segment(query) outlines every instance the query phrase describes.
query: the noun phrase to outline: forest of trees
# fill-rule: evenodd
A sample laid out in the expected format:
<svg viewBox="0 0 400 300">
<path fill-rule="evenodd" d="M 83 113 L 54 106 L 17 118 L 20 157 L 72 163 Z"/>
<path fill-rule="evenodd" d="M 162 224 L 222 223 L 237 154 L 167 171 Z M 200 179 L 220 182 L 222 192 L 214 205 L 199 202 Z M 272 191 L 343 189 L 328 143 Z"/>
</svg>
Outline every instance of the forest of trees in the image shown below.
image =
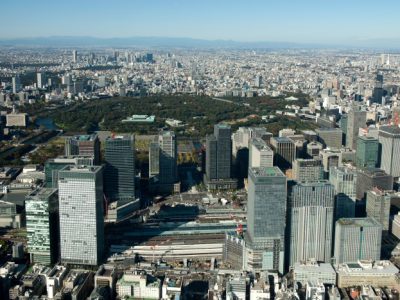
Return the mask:
<svg viewBox="0 0 400 300">
<path fill-rule="evenodd" d="M 65 108 L 47 112 L 46 116 L 51 117 L 57 126 L 69 132 L 82 132 L 100 130 L 108 130 L 118 132 L 133 132 L 139 134 L 154 134 L 161 128 L 165 127 L 165 119 L 170 118 L 182 121 L 186 126 L 174 129 L 181 135 L 202 137 L 213 131 L 213 125 L 225 120 L 231 124 L 233 130 L 240 126 L 257 126 L 265 123 L 260 116 L 267 114 L 274 114 L 276 110 L 283 110 L 288 103 L 281 98 L 259 97 L 245 99 L 249 106 L 244 106 L 239 100 L 232 103 L 227 103 L 203 96 L 179 95 L 156 95 L 158 96 L 112 98 L 82 102 L 78 102 Z M 151 124 L 123 123 L 120 121 L 134 114 L 155 115 L 156 121 Z M 284 125 L 291 126 L 290 122 L 298 122 L 297 127 L 308 127 L 307 123 L 288 118 L 280 118 L 278 126 Z M 303 106 L 306 100 L 299 100 L 297 104 Z M 272 120 L 270 126 L 273 130 L 276 120 Z M 256 115 L 251 118 L 245 118 L 251 115 Z M 242 119 L 241 123 L 236 121 Z"/>
</svg>

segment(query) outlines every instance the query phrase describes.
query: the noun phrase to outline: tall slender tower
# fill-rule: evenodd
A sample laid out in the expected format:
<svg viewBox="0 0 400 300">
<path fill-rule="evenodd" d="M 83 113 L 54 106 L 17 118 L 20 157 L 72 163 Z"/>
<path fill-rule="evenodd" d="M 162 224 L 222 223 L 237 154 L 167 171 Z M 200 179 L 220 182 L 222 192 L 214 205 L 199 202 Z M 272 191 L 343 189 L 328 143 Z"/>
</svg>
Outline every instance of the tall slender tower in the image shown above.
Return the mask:
<svg viewBox="0 0 400 300">
<path fill-rule="evenodd" d="M 158 142 L 160 151 L 159 158 L 159 179 L 161 183 L 172 184 L 177 181 L 177 143 L 175 133 L 172 131 L 163 131 L 158 138 Z"/>
<path fill-rule="evenodd" d="M 231 178 L 232 152 L 231 129 L 230 125 L 220 124 L 214 125 L 214 134 L 206 136 L 206 166 L 205 183 L 209 189 L 213 190 L 226 189 L 233 189 L 237 187 L 237 182 Z"/>
<path fill-rule="evenodd" d="M 348 114 L 347 127 L 346 146 L 354 150 L 357 150 L 357 141 L 359 129 L 365 127 L 367 119 L 366 118 L 366 111 L 361 110 L 357 107 L 353 107 L 351 111 Z"/>
<path fill-rule="evenodd" d="M 400 177 L 400 161 L 398 155 L 400 152 L 400 128 L 397 126 L 381 126 L 379 130 L 379 142 L 381 146 L 381 169 L 385 171 L 387 174 L 391 175 L 396 178 L 396 177 Z"/>
<path fill-rule="evenodd" d="M 73 63 L 77 63 L 78 59 L 78 55 L 77 50 L 73 50 L 72 53 L 72 59 Z"/>
<path fill-rule="evenodd" d="M 104 180 L 105 184 L 104 188 L 106 196 L 111 200 L 124 199 L 131 199 L 135 197 L 135 144 L 133 135 L 114 135 L 106 139 L 105 144 L 105 152 L 104 157 L 106 165 L 105 164 Z"/>
<path fill-rule="evenodd" d="M 59 253 L 59 218 L 58 195 L 56 189 L 51 189 L 43 188 L 33 192 L 26 197 L 25 205 L 26 215 L 26 221 L 28 245 L 28 249 L 32 262 L 42 264 L 48 265 L 56 263 L 58 261 Z"/>
</svg>

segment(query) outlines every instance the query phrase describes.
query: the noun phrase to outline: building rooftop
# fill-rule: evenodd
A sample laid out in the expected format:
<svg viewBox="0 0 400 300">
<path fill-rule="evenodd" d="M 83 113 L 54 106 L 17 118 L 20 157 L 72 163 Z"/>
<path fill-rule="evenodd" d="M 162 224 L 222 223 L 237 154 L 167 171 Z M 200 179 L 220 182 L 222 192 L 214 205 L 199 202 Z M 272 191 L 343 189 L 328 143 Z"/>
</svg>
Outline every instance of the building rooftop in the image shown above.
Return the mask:
<svg viewBox="0 0 400 300">
<path fill-rule="evenodd" d="M 333 267 L 330 263 L 322 263 L 311 260 L 307 261 L 297 262 L 293 266 L 295 274 L 297 272 L 304 272 L 311 271 L 309 272 L 329 273 L 335 273 L 335 271 Z"/>
<path fill-rule="evenodd" d="M 315 187 L 320 186 L 318 187 L 327 186 L 331 186 L 333 187 L 331 183 L 327 180 L 321 180 L 317 181 L 311 181 L 313 182 L 307 181 L 300 181 L 296 184 L 299 186 L 308 187 Z"/>
<path fill-rule="evenodd" d="M 71 138 L 78 141 L 92 141 L 96 139 L 97 135 L 95 134 L 91 134 L 89 135 L 76 135 Z"/>
<path fill-rule="evenodd" d="M 289 139 L 291 138 L 285 137 L 273 137 L 272 140 L 273 138 L 276 142 L 281 143 L 293 143 L 293 140 Z"/>
<path fill-rule="evenodd" d="M 254 168 L 251 168 L 252 173 L 256 176 L 254 177 L 285 177 L 284 173 L 277 167 L 258 167 Z"/>
<path fill-rule="evenodd" d="M 48 197 L 57 191 L 57 189 L 49 188 L 40 188 L 42 189 L 38 189 L 29 194 L 27 197 L 31 198 L 35 198 L 37 199 L 42 198 L 46 198 Z"/>
<path fill-rule="evenodd" d="M 372 227 L 381 226 L 381 224 L 373 218 L 367 217 L 365 218 L 344 218 L 337 220 L 338 224 L 345 226 L 351 226 L 368 227 Z"/>
<path fill-rule="evenodd" d="M 216 124 L 215 127 L 222 129 L 231 129 L 231 126 L 229 124 L 219 123 L 220 124 Z"/>
<path fill-rule="evenodd" d="M 384 133 L 396 135 L 400 135 L 400 128 L 397 126 L 381 126 L 379 129 L 380 132 L 384 132 Z"/>
<path fill-rule="evenodd" d="M 377 168 L 362 168 L 358 169 L 359 173 L 362 173 L 368 175 L 366 176 L 375 177 L 390 176 L 384 170 Z"/>
<path fill-rule="evenodd" d="M 260 138 L 254 138 L 253 140 L 252 138 L 251 144 L 255 146 L 258 150 L 267 150 L 272 151 L 270 147 L 267 145 L 265 141 Z"/>
<path fill-rule="evenodd" d="M 377 141 L 377 139 L 371 136 L 363 136 L 365 135 L 357 137 L 361 140 L 366 141 Z"/>
<path fill-rule="evenodd" d="M 59 171 L 62 172 L 67 172 L 65 171 L 84 173 L 94 173 L 98 171 L 103 167 L 101 166 L 82 166 L 68 165 Z"/>
<path fill-rule="evenodd" d="M 119 140 L 132 140 L 133 138 L 133 136 L 128 134 L 112 134 L 111 136 L 106 138 L 106 141 Z"/>
<path fill-rule="evenodd" d="M 339 128 L 336 128 L 322 127 L 323 128 L 319 128 L 314 131 L 317 132 L 330 132 L 334 131 L 336 132 L 343 131 Z"/>
<path fill-rule="evenodd" d="M 388 260 L 376 261 L 364 260 L 360 261 L 340 264 L 336 269 L 336 270 L 339 275 L 345 273 L 349 274 L 350 273 L 355 274 L 359 273 L 361 275 L 366 275 L 370 274 L 375 276 L 379 274 L 398 274 L 399 270 L 393 263 Z"/>
</svg>

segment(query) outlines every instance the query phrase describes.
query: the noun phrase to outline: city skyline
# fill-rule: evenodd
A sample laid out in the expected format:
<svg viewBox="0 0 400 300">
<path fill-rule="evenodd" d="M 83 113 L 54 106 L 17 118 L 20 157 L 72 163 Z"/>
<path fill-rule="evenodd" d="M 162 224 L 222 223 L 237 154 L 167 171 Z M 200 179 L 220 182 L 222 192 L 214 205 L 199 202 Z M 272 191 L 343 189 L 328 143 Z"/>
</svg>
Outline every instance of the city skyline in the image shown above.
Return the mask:
<svg viewBox="0 0 400 300">
<path fill-rule="evenodd" d="M 380 3 L 382 7 L 391 7 L 382 14 L 376 14 L 375 3 L 371 1 L 353 1 L 349 3 L 343 0 L 335 1 L 328 7 L 315 0 L 299 2 L 287 0 L 278 3 L 272 2 L 253 1 L 244 3 L 237 1 L 219 1 L 215 3 L 210 1 L 195 2 L 191 1 L 129 1 L 121 0 L 111 6 L 105 1 L 89 1 L 81 2 L 74 0 L 67 3 L 56 3 L 46 0 L 42 0 L 39 4 L 20 1 L 5 1 L 2 6 L 5 11 L 19 11 L 19 22 L 15 23 L 10 14 L 5 14 L 4 23 L 16 24 L 0 34 L 0 40 L 6 41 L 24 38 L 63 37 L 92 37 L 105 39 L 114 38 L 150 37 L 155 38 L 184 38 L 222 42 L 253 43 L 265 42 L 278 43 L 292 43 L 301 45 L 400 48 L 400 36 L 396 30 L 400 25 L 395 12 L 400 4 L 387 0 Z M 46 8 L 46 18 L 37 18 Z"/>
</svg>

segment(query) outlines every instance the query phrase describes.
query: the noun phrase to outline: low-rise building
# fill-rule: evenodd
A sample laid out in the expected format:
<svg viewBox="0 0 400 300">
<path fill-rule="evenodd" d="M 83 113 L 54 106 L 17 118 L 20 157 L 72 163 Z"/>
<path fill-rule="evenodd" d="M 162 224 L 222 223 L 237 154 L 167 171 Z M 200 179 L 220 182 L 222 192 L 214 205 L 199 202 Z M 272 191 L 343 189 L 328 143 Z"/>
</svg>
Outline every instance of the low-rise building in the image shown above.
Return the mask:
<svg viewBox="0 0 400 300">
<path fill-rule="evenodd" d="M 309 260 L 307 261 L 299 262 L 294 264 L 293 269 L 293 280 L 298 283 L 304 285 L 308 282 L 320 282 L 324 284 L 336 285 L 336 273 L 334 267 L 329 263 L 320 263 L 314 260 Z"/>
<path fill-rule="evenodd" d="M 366 285 L 394 288 L 398 289 L 400 287 L 399 270 L 392 262 L 386 260 L 384 261 L 360 261 L 352 263 L 346 263 L 340 264 L 336 267 L 337 277 L 337 285 L 339 288 L 343 288 L 355 286 Z"/>
<path fill-rule="evenodd" d="M 161 280 L 157 278 L 143 272 L 137 271 L 126 271 L 123 275 L 116 283 L 116 287 L 117 295 L 122 298 L 125 297 L 143 298 L 150 299 L 160 299 L 161 293 Z"/>
</svg>

